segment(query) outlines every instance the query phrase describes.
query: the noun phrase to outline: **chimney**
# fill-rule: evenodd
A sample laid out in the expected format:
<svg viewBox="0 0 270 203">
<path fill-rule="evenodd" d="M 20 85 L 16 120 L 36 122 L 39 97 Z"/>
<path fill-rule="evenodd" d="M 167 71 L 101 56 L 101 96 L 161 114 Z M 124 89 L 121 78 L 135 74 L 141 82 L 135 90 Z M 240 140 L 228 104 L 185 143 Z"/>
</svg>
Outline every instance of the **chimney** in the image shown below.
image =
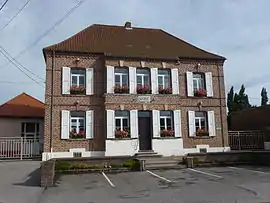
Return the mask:
<svg viewBox="0 0 270 203">
<path fill-rule="evenodd" d="M 132 29 L 131 22 L 126 22 L 124 26 L 126 28 L 124 29 L 131 30 Z"/>
</svg>

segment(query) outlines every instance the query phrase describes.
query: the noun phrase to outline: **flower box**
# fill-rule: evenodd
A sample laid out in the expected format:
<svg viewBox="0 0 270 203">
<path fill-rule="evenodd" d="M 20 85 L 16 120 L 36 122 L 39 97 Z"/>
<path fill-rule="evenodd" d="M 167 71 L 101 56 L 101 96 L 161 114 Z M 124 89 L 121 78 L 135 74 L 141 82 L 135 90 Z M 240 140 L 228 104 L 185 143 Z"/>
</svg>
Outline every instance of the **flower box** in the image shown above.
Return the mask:
<svg viewBox="0 0 270 203">
<path fill-rule="evenodd" d="M 140 94 L 151 94 L 152 91 L 151 90 L 149 86 L 148 85 L 142 86 L 144 85 L 138 85 L 137 88 L 137 93 Z"/>
<path fill-rule="evenodd" d="M 196 136 L 209 136 L 209 131 L 205 129 L 198 129 L 196 133 Z"/>
<path fill-rule="evenodd" d="M 73 139 L 83 139 L 87 136 L 86 135 L 84 131 L 79 131 L 81 132 L 76 133 L 78 132 L 70 132 L 70 138 Z"/>
<path fill-rule="evenodd" d="M 116 85 L 114 89 L 114 93 L 124 93 L 128 94 L 129 92 L 129 87 L 128 86 L 124 86 Z"/>
<path fill-rule="evenodd" d="M 77 94 L 82 95 L 86 94 L 86 88 L 82 86 L 72 86 L 70 89 L 70 94 Z"/>
<path fill-rule="evenodd" d="M 206 97 L 207 95 L 207 91 L 204 89 L 200 89 L 194 92 L 194 96 L 201 97 Z"/>
<path fill-rule="evenodd" d="M 115 138 L 130 138 L 130 134 L 128 130 L 115 130 Z"/>
<path fill-rule="evenodd" d="M 159 94 L 172 94 L 172 88 L 171 87 L 165 88 L 159 87 Z"/>
<path fill-rule="evenodd" d="M 173 137 L 174 135 L 174 131 L 172 130 L 161 130 L 160 132 L 160 136 L 163 137 Z"/>
</svg>

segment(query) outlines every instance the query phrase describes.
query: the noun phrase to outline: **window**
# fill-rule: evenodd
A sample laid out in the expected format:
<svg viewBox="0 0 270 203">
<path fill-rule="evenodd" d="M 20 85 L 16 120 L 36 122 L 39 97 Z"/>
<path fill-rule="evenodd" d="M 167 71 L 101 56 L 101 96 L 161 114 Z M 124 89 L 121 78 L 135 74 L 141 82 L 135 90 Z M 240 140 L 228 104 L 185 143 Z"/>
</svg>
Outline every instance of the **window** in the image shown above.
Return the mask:
<svg viewBox="0 0 270 203">
<path fill-rule="evenodd" d="M 174 136 L 173 125 L 173 116 L 172 111 L 160 111 L 160 125 L 161 137 L 172 136 Z"/>
<path fill-rule="evenodd" d="M 70 93 L 73 94 L 85 94 L 85 86 L 86 88 L 85 81 L 85 70 L 79 69 L 71 69 L 71 86 Z"/>
<path fill-rule="evenodd" d="M 195 120 L 196 134 L 199 136 L 205 135 L 203 136 L 209 135 L 208 129 L 207 118 L 207 112 L 202 112 L 197 111 L 196 113 L 195 111 Z"/>
<path fill-rule="evenodd" d="M 151 93 L 150 84 L 150 76 L 149 69 L 137 69 L 136 78 L 137 76 L 137 93 L 145 94 L 149 93 L 147 94 Z"/>
<path fill-rule="evenodd" d="M 85 113 L 83 112 L 71 112 L 70 115 L 70 133 L 70 138 L 84 138 L 85 136 Z"/>
<path fill-rule="evenodd" d="M 170 70 L 166 69 L 168 70 L 164 69 L 159 69 L 158 72 L 158 83 L 159 87 L 164 89 L 166 88 L 170 88 L 171 86 L 171 81 Z"/>
<path fill-rule="evenodd" d="M 115 111 L 115 137 L 117 138 L 121 138 L 130 137 L 130 129 L 129 131 L 130 126 L 129 113 L 128 111 Z"/>
<path fill-rule="evenodd" d="M 193 89 L 195 94 L 198 90 L 203 90 L 201 89 L 205 90 L 205 83 L 204 74 L 196 73 L 194 73 L 193 76 Z"/>
<path fill-rule="evenodd" d="M 128 69 L 124 68 L 115 68 L 114 74 L 115 86 L 115 93 L 129 93 L 129 84 Z"/>
<path fill-rule="evenodd" d="M 39 123 L 29 122 L 30 123 L 26 122 L 23 122 L 21 125 L 21 136 L 27 139 L 38 139 L 39 137 Z"/>
</svg>

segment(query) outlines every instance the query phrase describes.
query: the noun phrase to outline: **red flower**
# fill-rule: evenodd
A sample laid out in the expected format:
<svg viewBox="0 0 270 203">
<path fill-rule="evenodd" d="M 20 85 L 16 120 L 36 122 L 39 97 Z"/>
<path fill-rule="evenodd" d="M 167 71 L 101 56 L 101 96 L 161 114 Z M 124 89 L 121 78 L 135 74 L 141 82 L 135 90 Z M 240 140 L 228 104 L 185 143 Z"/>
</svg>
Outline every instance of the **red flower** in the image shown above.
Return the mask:
<svg viewBox="0 0 270 203">
<path fill-rule="evenodd" d="M 207 96 L 207 91 L 204 89 L 199 89 L 194 93 L 195 96 L 204 97 L 202 96 Z"/>
<path fill-rule="evenodd" d="M 170 130 L 164 129 L 165 130 L 161 130 L 160 135 L 161 133 L 161 136 L 165 137 L 170 136 L 168 137 L 173 136 L 174 136 L 174 130 Z"/>
</svg>

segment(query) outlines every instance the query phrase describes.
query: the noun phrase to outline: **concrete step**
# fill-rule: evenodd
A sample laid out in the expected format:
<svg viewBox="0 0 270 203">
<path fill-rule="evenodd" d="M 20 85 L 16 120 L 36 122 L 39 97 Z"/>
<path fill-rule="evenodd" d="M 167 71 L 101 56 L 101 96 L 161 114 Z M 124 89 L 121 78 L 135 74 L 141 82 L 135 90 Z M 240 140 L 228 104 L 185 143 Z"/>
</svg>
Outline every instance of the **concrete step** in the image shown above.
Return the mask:
<svg viewBox="0 0 270 203">
<path fill-rule="evenodd" d="M 178 164 L 181 162 L 178 160 L 173 160 L 162 158 L 154 158 L 150 159 L 146 159 L 145 161 L 145 165 L 154 164 Z"/>
<path fill-rule="evenodd" d="M 185 165 L 177 164 L 153 164 L 151 165 L 145 165 L 145 170 L 162 170 L 177 169 L 182 169 L 187 167 Z"/>
<path fill-rule="evenodd" d="M 155 152 L 151 151 L 141 151 L 143 152 L 139 152 L 135 154 L 135 158 L 148 158 L 157 157 L 161 157 L 163 156 Z"/>
</svg>

